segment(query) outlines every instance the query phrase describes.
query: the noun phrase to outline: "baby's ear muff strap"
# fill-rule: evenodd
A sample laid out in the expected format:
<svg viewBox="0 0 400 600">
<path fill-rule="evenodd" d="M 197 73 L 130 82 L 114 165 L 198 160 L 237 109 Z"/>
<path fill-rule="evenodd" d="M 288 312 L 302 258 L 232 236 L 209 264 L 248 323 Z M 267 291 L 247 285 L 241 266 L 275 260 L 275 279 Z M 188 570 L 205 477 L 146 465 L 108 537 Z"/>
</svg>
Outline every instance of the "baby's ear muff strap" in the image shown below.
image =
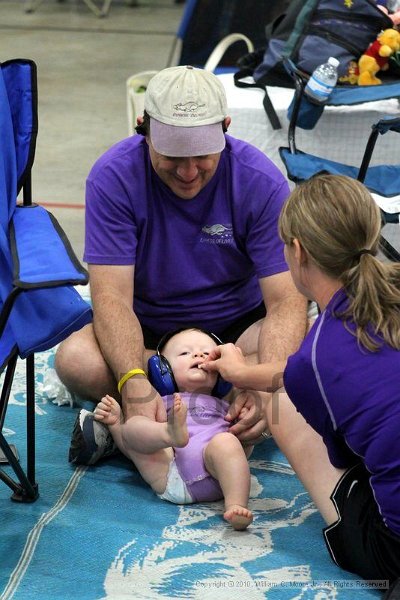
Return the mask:
<svg viewBox="0 0 400 600">
<path fill-rule="evenodd" d="M 219 375 L 218 376 L 217 381 L 211 393 L 214 397 L 215 396 L 219 398 L 222 398 L 228 394 L 232 387 L 232 384 L 226 381 Z"/>
</svg>

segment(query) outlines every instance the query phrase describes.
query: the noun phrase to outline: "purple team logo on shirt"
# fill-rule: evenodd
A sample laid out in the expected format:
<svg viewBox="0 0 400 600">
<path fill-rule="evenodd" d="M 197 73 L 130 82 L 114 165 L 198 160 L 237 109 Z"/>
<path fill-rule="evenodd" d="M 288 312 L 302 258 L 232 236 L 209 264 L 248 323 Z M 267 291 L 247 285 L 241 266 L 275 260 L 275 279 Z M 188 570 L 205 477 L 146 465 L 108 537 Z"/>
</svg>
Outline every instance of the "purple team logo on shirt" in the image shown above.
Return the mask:
<svg viewBox="0 0 400 600">
<path fill-rule="evenodd" d="M 212 225 L 207 225 L 202 228 L 202 233 L 206 235 L 201 237 L 200 242 L 204 243 L 219 244 L 227 244 L 232 243 L 233 239 L 233 231 L 232 224 L 216 224 Z"/>
</svg>

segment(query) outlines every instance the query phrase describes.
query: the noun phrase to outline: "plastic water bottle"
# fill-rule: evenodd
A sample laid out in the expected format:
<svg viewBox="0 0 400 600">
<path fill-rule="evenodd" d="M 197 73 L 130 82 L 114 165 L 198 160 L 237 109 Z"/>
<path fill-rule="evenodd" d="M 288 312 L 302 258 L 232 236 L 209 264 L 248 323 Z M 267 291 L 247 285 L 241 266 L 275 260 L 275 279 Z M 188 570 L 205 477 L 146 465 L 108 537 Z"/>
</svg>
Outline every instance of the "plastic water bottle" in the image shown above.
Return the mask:
<svg viewBox="0 0 400 600">
<path fill-rule="evenodd" d="M 327 102 L 337 82 L 338 76 L 338 68 L 339 62 L 335 57 L 330 57 L 327 62 L 317 67 L 313 72 L 304 90 L 308 98 L 313 102 L 319 104 L 323 104 Z"/>
</svg>

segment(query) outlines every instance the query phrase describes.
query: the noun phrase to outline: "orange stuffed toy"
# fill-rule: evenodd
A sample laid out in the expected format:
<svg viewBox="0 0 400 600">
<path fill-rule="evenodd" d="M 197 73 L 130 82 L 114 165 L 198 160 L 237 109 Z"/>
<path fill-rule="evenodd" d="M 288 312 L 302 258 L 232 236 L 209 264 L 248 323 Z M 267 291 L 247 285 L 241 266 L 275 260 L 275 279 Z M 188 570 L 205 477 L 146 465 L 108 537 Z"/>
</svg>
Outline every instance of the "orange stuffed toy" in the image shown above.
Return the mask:
<svg viewBox="0 0 400 600">
<path fill-rule="evenodd" d="M 388 58 L 400 49 L 400 33 L 395 29 L 389 29 L 385 30 L 379 34 L 377 38 L 368 48 L 360 58 L 358 62 L 358 85 L 377 85 L 383 82 L 375 75 L 381 70 L 388 70 Z"/>
</svg>

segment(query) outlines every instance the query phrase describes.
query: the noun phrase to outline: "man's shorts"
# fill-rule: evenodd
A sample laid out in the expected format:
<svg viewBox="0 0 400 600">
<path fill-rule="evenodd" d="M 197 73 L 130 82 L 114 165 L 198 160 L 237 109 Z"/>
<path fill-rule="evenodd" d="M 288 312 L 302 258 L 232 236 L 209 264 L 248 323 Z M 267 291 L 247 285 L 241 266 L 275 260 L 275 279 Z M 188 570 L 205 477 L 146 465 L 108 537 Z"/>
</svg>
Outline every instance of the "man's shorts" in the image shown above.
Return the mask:
<svg viewBox="0 0 400 600">
<path fill-rule="evenodd" d="M 348 571 L 355 573 L 368 580 L 387 580 L 391 582 L 400 576 L 400 537 L 390 530 L 383 522 L 369 482 L 370 475 L 364 465 L 359 464 L 346 471 L 336 486 L 331 497 L 339 516 L 337 521 L 323 530 L 325 541 L 331 556 L 338 566 Z"/>
<path fill-rule="evenodd" d="M 223 343 L 235 343 L 242 333 L 252 324 L 265 317 L 266 311 L 264 303 L 262 303 L 252 310 L 246 313 L 241 317 L 232 323 L 227 328 L 216 331 L 211 331 L 220 338 Z M 147 327 L 142 324 L 142 328 L 145 348 L 155 350 L 162 335 L 157 334 Z"/>
</svg>

